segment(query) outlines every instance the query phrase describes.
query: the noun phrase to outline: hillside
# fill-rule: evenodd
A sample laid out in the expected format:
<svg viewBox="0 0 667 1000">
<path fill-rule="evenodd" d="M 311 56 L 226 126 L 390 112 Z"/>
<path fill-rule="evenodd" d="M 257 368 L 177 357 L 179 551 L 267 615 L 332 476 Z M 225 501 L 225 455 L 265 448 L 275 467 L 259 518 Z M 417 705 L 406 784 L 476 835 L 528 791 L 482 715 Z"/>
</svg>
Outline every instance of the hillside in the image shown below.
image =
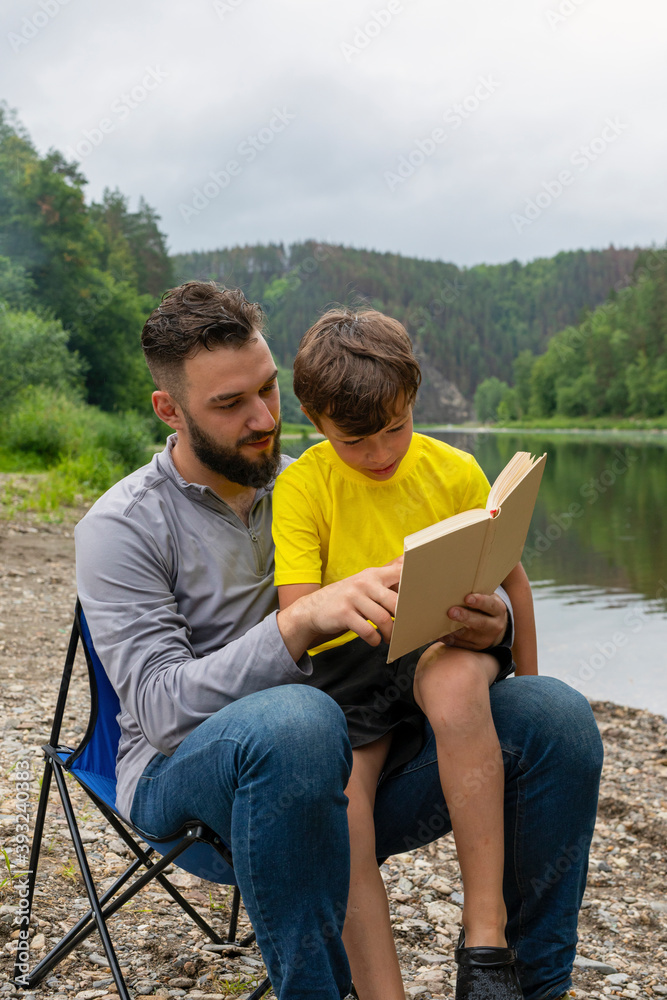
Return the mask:
<svg viewBox="0 0 667 1000">
<path fill-rule="evenodd" d="M 289 245 L 250 246 L 173 256 L 172 260 L 176 280 L 211 279 L 243 288 L 248 297 L 261 302 L 269 318 L 272 348 L 281 364 L 290 366 L 302 334 L 328 305 L 337 301 L 353 307 L 375 307 L 403 321 L 412 336 L 424 361 L 425 383 L 416 417 L 423 420 L 461 420 L 470 415 L 472 398 L 479 383 L 490 377 L 511 381 L 513 362 L 522 350 L 542 354 L 551 336 L 579 320 L 607 298 L 611 291 L 630 284 L 639 249 L 577 250 L 522 265 L 516 261 L 496 266 L 480 265 L 467 269 L 443 262 L 418 260 L 393 254 L 308 242 Z"/>
</svg>

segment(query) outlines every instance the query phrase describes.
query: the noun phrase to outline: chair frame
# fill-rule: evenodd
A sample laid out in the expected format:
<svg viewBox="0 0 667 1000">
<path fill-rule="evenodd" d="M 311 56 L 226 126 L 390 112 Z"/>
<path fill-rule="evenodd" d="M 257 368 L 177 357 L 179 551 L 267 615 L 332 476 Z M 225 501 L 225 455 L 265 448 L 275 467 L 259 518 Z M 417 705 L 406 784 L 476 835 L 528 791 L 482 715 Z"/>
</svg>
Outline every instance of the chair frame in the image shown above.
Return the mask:
<svg viewBox="0 0 667 1000">
<path fill-rule="evenodd" d="M 171 843 L 178 837 L 175 845 L 162 853 L 159 840 L 151 840 L 145 850 L 134 835 L 146 843 L 146 837 L 113 809 L 72 769 L 72 765 L 81 755 L 91 739 L 98 718 L 98 688 L 93 660 L 83 632 L 81 606 L 78 599 L 49 741 L 42 746 L 45 763 L 29 863 L 26 905 L 21 913 L 22 939 L 27 943 L 40 854 L 52 777 L 57 787 L 88 899 L 91 907 L 43 959 L 29 972 L 24 972 L 26 963 L 20 962 L 17 948 L 13 983 L 25 989 L 34 989 L 55 966 L 97 929 L 121 1000 L 131 1000 L 107 926 L 107 919 L 154 879 L 209 938 L 214 944 L 247 947 L 256 939 L 253 931 L 237 942 L 236 937 L 241 896 L 236 883 L 234 889 L 227 937 L 221 937 L 167 878 L 164 870 L 196 843 L 208 845 L 233 869 L 231 852 L 216 833 L 198 821 L 187 822 L 178 833 L 164 839 Z M 74 777 L 113 829 L 135 856 L 128 868 L 98 897 L 65 779 L 66 772 Z M 78 747 L 73 749 L 60 743 L 60 734 L 79 642 L 85 652 L 91 701 L 87 729 Z M 250 995 L 248 1000 L 259 1000 L 272 986 L 266 977 Z M 146 870 L 124 888 L 142 867 Z M 158 861 L 151 860 L 155 854 L 163 854 Z"/>
</svg>

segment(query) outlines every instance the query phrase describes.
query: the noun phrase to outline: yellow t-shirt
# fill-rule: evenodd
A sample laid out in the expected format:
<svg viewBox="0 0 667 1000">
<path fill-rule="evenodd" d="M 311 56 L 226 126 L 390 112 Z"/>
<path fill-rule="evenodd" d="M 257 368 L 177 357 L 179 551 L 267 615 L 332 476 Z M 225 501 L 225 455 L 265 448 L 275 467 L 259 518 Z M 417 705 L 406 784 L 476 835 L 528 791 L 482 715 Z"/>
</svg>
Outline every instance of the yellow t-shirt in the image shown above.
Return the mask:
<svg viewBox="0 0 667 1000">
<path fill-rule="evenodd" d="M 433 438 L 415 433 L 395 475 L 390 480 L 374 481 L 346 465 L 337 455 L 328 440 L 313 446 L 280 474 L 276 481 L 273 499 L 273 535 L 275 543 L 275 585 L 317 583 L 323 586 L 345 578 L 371 566 L 379 566 L 402 554 L 405 536 L 462 511 L 485 506 L 490 486 L 482 470 L 471 455 Z M 317 648 L 316 652 L 338 645 L 355 637 L 353 632 L 348 633 Z"/>
</svg>

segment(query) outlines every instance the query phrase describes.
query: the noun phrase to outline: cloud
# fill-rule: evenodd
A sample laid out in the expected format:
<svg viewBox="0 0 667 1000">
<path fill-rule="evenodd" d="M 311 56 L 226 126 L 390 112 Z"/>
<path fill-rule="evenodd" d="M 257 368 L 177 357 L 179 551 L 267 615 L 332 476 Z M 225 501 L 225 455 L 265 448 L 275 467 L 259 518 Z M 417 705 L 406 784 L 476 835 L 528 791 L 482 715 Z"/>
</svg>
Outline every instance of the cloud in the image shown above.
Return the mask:
<svg viewBox="0 0 667 1000">
<path fill-rule="evenodd" d="M 667 136 L 660 126 L 665 98 L 662 39 L 667 18 L 661 0 L 637 0 L 630 16 L 623 0 L 522 0 L 510 6 L 487 0 L 444 6 L 432 0 L 342 0 L 314 5 L 303 0 L 199 0 L 188 7 L 174 0 L 85 4 L 83 0 L 10 0 L 2 6 L 2 88 L 40 148 L 74 148 L 106 118 L 115 125 L 81 162 L 91 198 L 116 185 L 135 201 L 141 194 L 159 211 L 172 248 L 179 251 L 258 241 L 317 238 L 470 264 L 554 254 L 561 249 L 665 240 L 667 207 L 663 181 Z M 566 169 L 577 150 L 599 137 L 607 119 L 617 117 L 628 126 L 529 227 L 517 232 L 510 219 Z M 232 161 L 241 168 L 204 208 L 186 218 L 183 208 Z M 151 70 L 164 74 L 160 83 L 132 108 L 123 101 Z M 34 21 L 45 22 L 16 50 L 9 37 L 29 32 Z M 277 112 L 293 116 L 286 127 L 268 136 Z M 403 178 L 392 187 L 386 178 L 403 163 Z M 119 103 L 131 111 L 121 119 L 111 111 Z M 255 141 L 255 157 L 242 151 Z"/>
</svg>

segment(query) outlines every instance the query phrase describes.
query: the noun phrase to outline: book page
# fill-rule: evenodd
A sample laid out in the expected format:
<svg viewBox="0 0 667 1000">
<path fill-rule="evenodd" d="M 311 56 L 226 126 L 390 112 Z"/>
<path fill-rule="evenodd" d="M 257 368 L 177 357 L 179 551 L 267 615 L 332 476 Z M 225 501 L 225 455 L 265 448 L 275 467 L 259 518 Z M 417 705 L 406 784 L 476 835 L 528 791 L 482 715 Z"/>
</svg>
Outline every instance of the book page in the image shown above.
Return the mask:
<svg viewBox="0 0 667 1000">
<path fill-rule="evenodd" d="M 531 460 L 531 465 L 500 504 L 498 514 L 492 520 L 492 529 L 487 550 L 482 555 L 479 573 L 475 579 L 474 590 L 480 593 L 492 593 L 520 560 L 538 492 L 547 455 L 543 455 L 539 459 Z"/>
<path fill-rule="evenodd" d="M 469 524 L 488 518 L 488 510 L 481 508 L 474 508 L 449 517 L 449 518 L 435 523 L 405 537 L 404 542 L 406 551 L 416 547 L 434 538 L 456 531 Z"/>
<path fill-rule="evenodd" d="M 536 459 L 528 452 L 517 452 L 507 464 L 492 485 L 486 506 L 489 510 L 500 507 L 507 496 L 530 471 L 534 466 L 543 462 L 547 458 L 545 454 Z"/>
</svg>

